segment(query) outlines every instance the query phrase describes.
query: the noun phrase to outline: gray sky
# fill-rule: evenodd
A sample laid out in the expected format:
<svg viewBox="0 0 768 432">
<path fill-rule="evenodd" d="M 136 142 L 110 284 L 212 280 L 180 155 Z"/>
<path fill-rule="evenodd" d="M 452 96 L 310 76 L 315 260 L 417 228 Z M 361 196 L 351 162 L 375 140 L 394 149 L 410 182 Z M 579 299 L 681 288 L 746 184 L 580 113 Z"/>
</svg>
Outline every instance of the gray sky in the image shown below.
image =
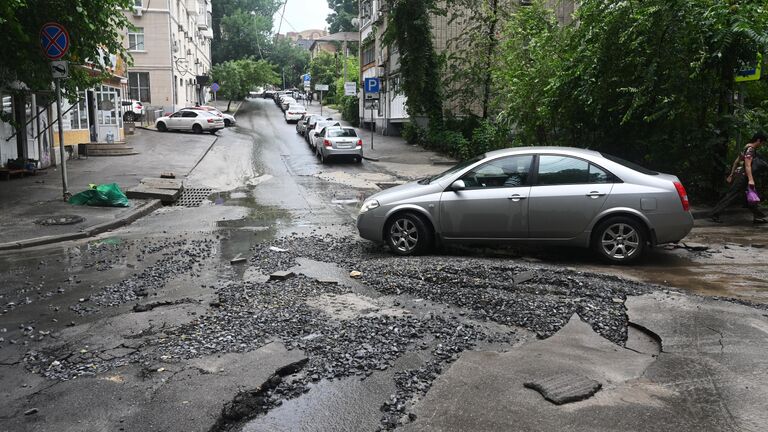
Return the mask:
<svg viewBox="0 0 768 432">
<path fill-rule="evenodd" d="M 325 29 L 328 25 L 325 20 L 330 11 L 326 0 L 287 0 L 285 11 L 285 19 L 282 25 L 280 32 L 284 34 L 290 31 L 301 31 L 311 29 Z M 274 32 L 278 29 L 283 8 L 281 7 L 274 18 Z"/>
</svg>

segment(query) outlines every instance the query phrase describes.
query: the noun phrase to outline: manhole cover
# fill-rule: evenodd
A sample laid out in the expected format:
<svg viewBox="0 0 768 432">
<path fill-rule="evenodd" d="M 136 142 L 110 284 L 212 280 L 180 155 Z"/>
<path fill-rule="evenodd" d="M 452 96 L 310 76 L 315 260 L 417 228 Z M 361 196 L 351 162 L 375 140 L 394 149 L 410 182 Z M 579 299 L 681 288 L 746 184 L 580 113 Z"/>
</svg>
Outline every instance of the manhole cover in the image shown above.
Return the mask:
<svg viewBox="0 0 768 432">
<path fill-rule="evenodd" d="M 199 207 L 210 195 L 214 190 L 210 188 L 185 188 L 182 193 L 181 197 L 177 200 L 176 204 L 177 206 L 192 207 Z"/>
<path fill-rule="evenodd" d="M 80 223 L 85 221 L 85 218 L 80 216 L 74 215 L 55 215 L 42 219 L 36 220 L 35 223 L 36 224 L 48 226 L 55 225 L 71 225 Z"/>
</svg>

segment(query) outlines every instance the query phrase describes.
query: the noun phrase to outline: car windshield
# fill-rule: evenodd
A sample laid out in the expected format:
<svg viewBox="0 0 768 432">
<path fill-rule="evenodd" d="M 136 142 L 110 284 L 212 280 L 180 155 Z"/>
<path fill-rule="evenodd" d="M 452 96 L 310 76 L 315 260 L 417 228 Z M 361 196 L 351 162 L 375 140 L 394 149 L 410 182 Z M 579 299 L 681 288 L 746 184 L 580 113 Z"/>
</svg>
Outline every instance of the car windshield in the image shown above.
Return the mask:
<svg viewBox="0 0 768 432">
<path fill-rule="evenodd" d="M 354 129 L 330 129 L 327 133 L 328 138 L 329 137 L 357 137 L 357 135 Z"/>
<path fill-rule="evenodd" d="M 645 168 L 639 165 L 634 163 L 605 153 L 600 153 L 603 157 L 611 161 L 626 167 L 644 174 L 655 176 L 660 174 L 655 171 Z"/>
<path fill-rule="evenodd" d="M 434 176 L 423 179 L 420 183 L 425 184 L 429 184 L 444 178 L 452 175 L 464 169 L 485 158 L 485 154 L 483 154 L 458 164 L 447 170 L 441 173 Z"/>
</svg>

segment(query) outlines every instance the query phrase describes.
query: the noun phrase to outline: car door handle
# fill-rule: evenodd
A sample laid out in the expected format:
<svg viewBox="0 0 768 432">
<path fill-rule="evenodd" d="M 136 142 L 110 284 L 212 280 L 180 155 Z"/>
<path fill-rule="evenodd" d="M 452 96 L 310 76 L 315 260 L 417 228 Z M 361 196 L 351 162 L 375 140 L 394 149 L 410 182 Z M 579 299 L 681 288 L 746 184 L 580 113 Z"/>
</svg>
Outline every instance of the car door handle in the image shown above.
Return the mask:
<svg viewBox="0 0 768 432">
<path fill-rule="evenodd" d="M 605 193 L 601 193 L 596 191 L 593 191 L 585 195 L 588 197 L 595 199 L 606 195 Z"/>
<path fill-rule="evenodd" d="M 527 197 L 516 194 L 509 196 L 508 199 L 513 201 L 517 202 L 521 200 L 526 199 Z"/>
</svg>

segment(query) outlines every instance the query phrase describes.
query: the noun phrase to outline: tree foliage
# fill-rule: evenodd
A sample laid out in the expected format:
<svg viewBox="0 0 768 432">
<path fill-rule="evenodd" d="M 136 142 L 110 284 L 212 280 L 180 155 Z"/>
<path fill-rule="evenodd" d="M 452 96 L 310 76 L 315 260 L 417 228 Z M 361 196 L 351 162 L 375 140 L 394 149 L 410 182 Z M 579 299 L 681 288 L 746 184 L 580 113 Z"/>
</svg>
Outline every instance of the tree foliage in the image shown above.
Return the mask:
<svg viewBox="0 0 768 432">
<path fill-rule="evenodd" d="M 694 192 L 703 195 L 711 192 L 719 184 L 728 153 L 745 119 L 759 113 L 755 107 L 733 108 L 734 91 L 738 90 L 754 103 L 765 83 L 736 86 L 733 76 L 740 63 L 753 59 L 758 51 L 768 52 L 768 12 L 762 0 L 646 0 L 642 2 L 619 2 L 608 0 L 583 0 L 577 12 L 577 25 L 559 26 L 552 13 L 540 2 L 520 10 L 505 23 L 500 50 L 500 63 L 494 72 L 495 85 L 501 90 L 496 100 L 502 118 L 515 132 L 518 143 L 552 145 L 561 144 L 605 150 L 654 167 L 681 174 Z"/>
<path fill-rule="evenodd" d="M 285 88 L 298 87 L 301 83 L 301 76 L 307 72 L 309 64 L 309 51 L 298 46 L 288 39 L 282 38 L 278 38 L 266 49 L 265 56 L 266 59 L 277 67 L 279 73 L 285 77 Z"/>
<path fill-rule="evenodd" d="M 222 34 L 218 41 L 214 41 L 212 48 L 213 63 L 217 64 L 226 61 L 249 57 L 264 58 L 264 52 L 269 46 L 271 37 L 272 17 L 260 15 L 241 10 L 236 10 L 232 14 L 221 17 L 220 26 Z"/>
<path fill-rule="evenodd" d="M 383 41 L 387 45 L 398 49 L 400 56 L 400 65 L 401 87 L 407 98 L 407 110 L 411 117 L 426 116 L 435 128 L 442 122 L 443 93 L 437 75 L 440 68 L 440 61 L 433 44 L 431 14 L 445 13 L 438 8 L 435 0 L 394 0 L 391 5 Z"/>
<path fill-rule="evenodd" d="M 229 61 L 214 66 L 212 69 L 212 76 L 213 80 L 220 84 L 220 89 L 217 94 L 230 101 L 243 99 L 253 90 L 257 87 L 278 83 L 281 80 L 274 70 L 274 66 L 263 60 L 254 60 L 249 58 Z"/>
<path fill-rule="evenodd" d="M 130 57 L 123 45 L 125 29 L 131 27 L 123 12 L 134 3 L 129 0 L 77 0 L 63 2 L 51 0 L 3 0 L 0 4 L 0 44 L 3 48 L 3 58 L 0 64 L 0 88 L 19 80 L 32 90 L 51 90 L 52 82 L 49 61 L 43 54 L 40 45 L 39 31 L 46 22 L 56 21 L 66 28 L 70 37 L 70 49 L 63 59 L 75 64 L 88 65 L 92 72 L 81 68 L 70 68 L 71 79 L 61 81 L 66 95 L 74 97 L 77 88 L 88 88 L 101 81 L 111 65 L 110 55 L 116 55 L 130 61 Z"/>
<path fill-rule="evenodd" d="M 331 33 L 356 31 L 358 27 L 352 24 L 352 20 L 358 17 L 359 0 L 327 0 L 329 7 L 332 11 L 326 19 L 329 25 L 329 32 Z"/>
<path fill-rule="evenodd" d="M 214 64 L 251 56 L 262 58 L 262 50 L 268 42 L 272 26 L 272 18 L 282 3 L 278 0 L 215 0 L 212 4 L 212 29 L 213 33 L 212 48 L 212 55 Z"/>
</svg>

